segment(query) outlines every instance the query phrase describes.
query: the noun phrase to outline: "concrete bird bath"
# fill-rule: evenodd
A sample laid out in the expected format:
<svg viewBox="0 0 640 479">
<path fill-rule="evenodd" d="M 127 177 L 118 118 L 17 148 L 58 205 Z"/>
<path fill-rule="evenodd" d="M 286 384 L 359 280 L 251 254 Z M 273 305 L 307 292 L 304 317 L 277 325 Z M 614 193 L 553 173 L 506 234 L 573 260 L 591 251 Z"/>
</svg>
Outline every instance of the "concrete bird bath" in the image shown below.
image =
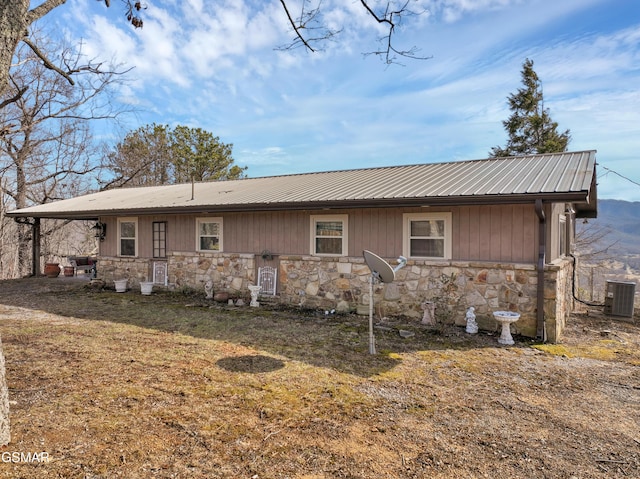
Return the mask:
<svg viewBox="0 0 640 479">
<path fill-rule="evenodd" d="M 507 311 L 495 311 L 493 314 L 495 319 L 502 325 L 501 335 L 498 341 L 500 344 L 509 345 L 515 344 L 510 331 L 510 324 L 517 321 L 520 317 L 520 314 L 518 313 Z"/>
<path fill-rule="evenodd" d="M 251 299 L 250 306 L 253 307 L 258 307 L 259 305 L 258 299 L 261 288 L 261 286 L 259 285 L 249 285 L 248 288 L 250 291 Z"/>
</svg>

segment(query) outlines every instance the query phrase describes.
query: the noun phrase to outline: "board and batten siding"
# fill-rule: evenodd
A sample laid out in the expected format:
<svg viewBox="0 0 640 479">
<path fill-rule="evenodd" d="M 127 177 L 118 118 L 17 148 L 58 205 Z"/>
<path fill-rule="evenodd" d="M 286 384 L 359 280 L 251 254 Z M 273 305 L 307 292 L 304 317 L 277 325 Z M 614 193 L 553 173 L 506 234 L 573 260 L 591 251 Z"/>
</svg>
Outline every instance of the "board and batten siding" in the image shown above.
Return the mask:
<svg viewBox="0 0 640 479">
<path fill-rule="evenodd" d="M 361 209 L 241 212 L 205 215 L 160 215 L 138 216 L 138 253 L 141 258 L 152 258 L 152 222 L 157 221 L 167 221 L 167 254 L 195 251 L 195 218 L 209 216 L 223 218 L 223 248 L 226 253 L 260 253 L 266 250 L 275 255 L 308 255 L 310 251 L 310 215 L 348 214 L 348 256 L 360 256 L 363 249 L 368 249 L 383 257 L 394 258 L 402 253 L 403 231 L 403 213 L 452 212 L 452 260 L 534 263 L 537 257 L 538 220 L 533 205 L 474 205 L 445 208 L 365 208 Z M 101 255 L 117 256 L 117 218 L 101 218 L 108 226 L 107 238 L 101 245 Z"/>
<path fill-rule="evenodd" d="M 455 208 L 453 212 L 453 259 L 459 260 L 500 261 L 530 263 L 536 261 L 537 253 L 538 219 L 533 205 L 517 205 L 469 206 Z"/>
</svg>

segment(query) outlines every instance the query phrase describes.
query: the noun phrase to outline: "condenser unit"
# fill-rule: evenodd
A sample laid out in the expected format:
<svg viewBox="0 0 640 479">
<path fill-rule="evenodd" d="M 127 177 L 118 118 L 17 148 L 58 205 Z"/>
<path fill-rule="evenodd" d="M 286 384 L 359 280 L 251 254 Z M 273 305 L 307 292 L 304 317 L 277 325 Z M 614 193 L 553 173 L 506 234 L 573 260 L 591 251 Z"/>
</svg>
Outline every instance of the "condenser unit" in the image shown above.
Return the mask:
<svg viewBox="0 0 640 479">
<path fill-rule="evenodd" d="M 626 282 L 606 281 L 606 291 L 604 307 L 604 314 L 627 317 L 633 317 L 635 289 L 636 284 L 633 282 Z"/>
</svg>

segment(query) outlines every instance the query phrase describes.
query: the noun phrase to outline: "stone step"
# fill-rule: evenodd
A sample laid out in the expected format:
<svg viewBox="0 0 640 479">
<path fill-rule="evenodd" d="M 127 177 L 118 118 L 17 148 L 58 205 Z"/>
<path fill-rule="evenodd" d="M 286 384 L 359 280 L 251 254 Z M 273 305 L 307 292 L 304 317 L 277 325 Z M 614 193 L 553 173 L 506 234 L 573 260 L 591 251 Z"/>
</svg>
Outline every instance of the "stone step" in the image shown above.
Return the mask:
<svg viewBox="0 0 640 479">
<path fill-rule="evenodd" d="M 280 298 L 276 295 L 277 296 L 267 295 L 259 295 L 258 300 L 258 301 L 261 305 L 270 306 L 276 306 L 280 304 Z"/>
</svg>

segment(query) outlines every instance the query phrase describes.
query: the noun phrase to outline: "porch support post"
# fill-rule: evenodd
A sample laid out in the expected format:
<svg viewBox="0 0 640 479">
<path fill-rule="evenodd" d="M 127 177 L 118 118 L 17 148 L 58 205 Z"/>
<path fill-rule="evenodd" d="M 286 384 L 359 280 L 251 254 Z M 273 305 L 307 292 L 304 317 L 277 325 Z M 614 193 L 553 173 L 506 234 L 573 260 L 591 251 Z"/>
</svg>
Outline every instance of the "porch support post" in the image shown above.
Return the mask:
<svg viewBox="0 0 640 479">
<path fill-rule="evenodd" d="M 32 276 L 36 277 L 41 275 L 40 262 L 40 255 L 41 247 L 40 243 L 41 239 L 41 227 L 40 218 L 34 218 L 34 221 L 32 225 Z"/>
<path fill-rule="evenodd" d="M 537 305 L 536 338 L 546 342 L 546 327 L 544 313 L 544 300 L 545 278 L 544 273 L 546 249 L 546 217 L 543 207 L 543 203 L 541 199 L 536 199 L 535 206 L 535 210 L 539 220 L 539 236 L 538 240 L 539 246 L 538 251 L 537 274 Z"/>
</svg>

